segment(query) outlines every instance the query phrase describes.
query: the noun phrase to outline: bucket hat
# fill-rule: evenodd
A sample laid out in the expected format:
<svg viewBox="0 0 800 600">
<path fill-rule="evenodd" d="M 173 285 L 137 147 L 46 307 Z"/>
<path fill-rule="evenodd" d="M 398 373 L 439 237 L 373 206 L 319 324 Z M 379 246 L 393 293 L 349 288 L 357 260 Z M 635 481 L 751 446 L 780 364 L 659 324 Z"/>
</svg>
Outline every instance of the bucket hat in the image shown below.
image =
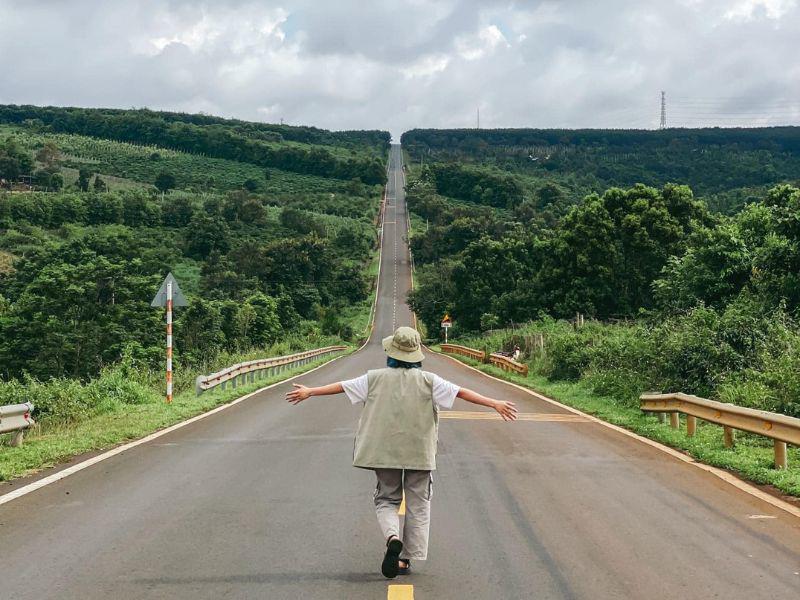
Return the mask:
<svg viewBox="0 0 800 600">
<path fill-rule="evenodd" d="M 424 359 L 424 355 L 421 349 L 421 340 L 420 335 L 414 328 L 402 326 L 397 329 L 394 334 L 383 339 L 382 344 L 383 348 L 389 357 L 406 362 L 419 362 Z"/>
</svg>

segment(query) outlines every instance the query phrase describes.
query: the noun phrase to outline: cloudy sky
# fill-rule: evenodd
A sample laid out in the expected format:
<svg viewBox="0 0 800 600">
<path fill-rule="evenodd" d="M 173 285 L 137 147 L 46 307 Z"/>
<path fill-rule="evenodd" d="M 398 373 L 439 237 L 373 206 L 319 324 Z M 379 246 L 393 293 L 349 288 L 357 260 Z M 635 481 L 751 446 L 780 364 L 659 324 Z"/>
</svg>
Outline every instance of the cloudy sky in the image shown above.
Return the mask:
<svg viewBox="0 0 800 600">
<path fill-rule="evenodd" d="M 337 129 L 358 128 L 389 129 L 396 135 L 411 127 L 473 127 L 480 108 L 481 127 L 657 127 L 661 90 L 666 90 L 670 126 L 800 124 L 800 7 L 797 0 L 626 0 L 507 1 L 491 0 L 260 0 L 181 1 L 177 0 L 0 0 L 0 103 L 18 103 L 170 109 Z"/>
</svg>

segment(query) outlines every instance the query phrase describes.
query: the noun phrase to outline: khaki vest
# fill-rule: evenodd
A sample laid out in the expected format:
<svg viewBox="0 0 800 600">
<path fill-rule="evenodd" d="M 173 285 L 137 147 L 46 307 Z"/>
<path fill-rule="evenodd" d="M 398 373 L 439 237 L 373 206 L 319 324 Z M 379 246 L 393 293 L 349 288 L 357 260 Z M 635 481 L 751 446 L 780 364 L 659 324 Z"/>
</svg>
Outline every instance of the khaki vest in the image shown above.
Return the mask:
<svg viewBox="0 0 800 600">
<path fill-rule="evenodd" d="M 385 468 L 424 470 L 434 470 L 438 431 L 438 411 L 433 401 L 432 390 L 432 375 L 417 368 L 386 368 L 368 371 L 368 396 L 361 414 L 355 441 L 353 466 L 372 469 Z"/>
</svg>

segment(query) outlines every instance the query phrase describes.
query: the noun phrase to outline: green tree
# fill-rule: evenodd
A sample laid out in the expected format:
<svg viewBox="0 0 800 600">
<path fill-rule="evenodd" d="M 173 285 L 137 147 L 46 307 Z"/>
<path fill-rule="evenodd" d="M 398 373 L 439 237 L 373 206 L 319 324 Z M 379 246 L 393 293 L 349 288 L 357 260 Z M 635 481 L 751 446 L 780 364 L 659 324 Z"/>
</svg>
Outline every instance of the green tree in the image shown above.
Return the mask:
<svg viewBox="0 0 800 600">
<path fill-rule="evenodd" d="M 249 297 L 240 307 L 236 315 L 236 321 L 241 341 L 244 347 L 265 347 L 275 342 L 281 334 L 281 328 L 277 303 L 275 299 L 262 293 L 258 293 Z"/>
<path fill-rule="evenodd" d="M 213 251 L 222 254 L 227 253 L 230 247 L 230 231 L 228 225 L 222 220 L 208 216 L 202 213 L 196 213 L 192 218 L 185 232 L 185 241 L 188 255 L 199 260 L 205 260 Z"/>
<path fill-rule="evenodd" d="M 87 196 L 85 201 L 86 209 L 86 219 L 89 224 L 94 225 L 118 223 L 123 223 L 123 204 L 119 195 L 113 192 L 106 193 L 93 193 Z"/>
<path fill-rule="evenodd" d="M 157 175 L 154 184 L 155 186 L 160 192 L 165 193 L 170 190 L 176 188 L 176 180 L 175 176 L 171 173 L 167 172 L 162 172 Z"/>
<path fill-rule="evenodd" d="M 86 220 L 87 212 L 86 204 L 83 200 L 80 195 L 73 193 L 62 193 L 54 196 L 51 203 L 52 210 L 51 217 L 53 225 L 60 226 L 69 223 L 81 223 Z"/>
<path fill-rule="evenodd" d="M 41 163 L 42 163 L 44 170 L 52 174 L 60 170 L 60 165 L 62 158 L 61 152 L 53 140 L 48 140 L 36 154 L 36 160 Z"/>
<path fill-rule="evenodd" d="M 16 181 L 22 175 L 29 174 L 33 169 L 33 161 L 30 155 L 22 149 L 13 137 L 8 137 L 0 146 L 0 179 L 5 179 L 11 181 Z"/>
<path fill-rule="evenodd" d="M 452 258 L 444 258 L 437 262 L 425 265 L 417 270 L 417 285 L 408 295 L 408 304 L 423 323 L 429 335 L 435 337 L 439 330 L 441 321 L 445 314 L 452 311 L 452 305 L 457 295 L 457 291 L 453 279 L 453 273 L 456 263 Z"/>
<path fill-rule="evenodd" d="M 64 176 L 60 173 L 53 173 L 50 177 L 49 186 L 55 191 L 60 191 L 64 186 Z"/>
<path fill-rule="evenodd" d="M 82 167 L 79 171 L 79 175 L 76 184 L 79 190 L 85 192 L 89 191 L 90 179 L 93 174 L 90 170 Z"/>
<path fill-rule="evenodd" d="M 224 349 L 226 340 L 223 329 L 223 317 L 218 303 L 199 298 L 192 298 L 188 307 L 181 309 L 180 318 L 176 320 L 175 330 L 177 347 L 182 354 L 190 356 L 195 360 L 204 360 L 214 356 Z"/>
<path fill-rule="evenodd" d="M 244 181 L 244 182 L 242 187 L 249 192 L 253 193 L 258 191 L 261 187 L 259 183 L 255 179 L 249 178 Z"/>
<path fill-rule="evenodd" d="M 163 328 L 160 314 L 147 308 L 158 280 L 152 273 L 164 270 L 144 244 L 126 233 L 111 232 L 103 235 L 92 235 L 61 244 L 49 244 L 35 255 L 21 259 L 12 287 L 15 299 L 10 310 L 0 318 L 0 363 L 6 377 L 19 377 L 25 371 L 38 378 L 69 376 L 82 378 L 97 374 L 102 367 L 119 360 L 127 344 L 135 341 L 146 347 L 160 345 Z"/>
<path fill-rule="evenodd" d="M 171 197 L 165 200 L 161 207 L 163 221 L 166 226 L 180 228 L 186 227 L 190 223 L 194 213 L 194 204 L 190 198 L 178 194 L 177 197 Z"/>
</svg>

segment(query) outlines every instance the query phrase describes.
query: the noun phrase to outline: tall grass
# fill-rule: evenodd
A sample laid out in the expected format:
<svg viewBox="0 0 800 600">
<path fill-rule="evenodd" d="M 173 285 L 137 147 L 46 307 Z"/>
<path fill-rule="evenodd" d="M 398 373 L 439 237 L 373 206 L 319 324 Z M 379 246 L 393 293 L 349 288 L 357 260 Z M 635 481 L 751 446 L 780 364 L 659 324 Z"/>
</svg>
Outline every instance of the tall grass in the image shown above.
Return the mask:
<svg viewBox="0 0 800 600">
<path fill-rule="evenodd" d="M 21 381 L 0 381 L 0 405 L 16 404 L 31 401 L 35 406 L 34 416 L 44 428 L 53 425 L 63 425 L 94 417 L 101 414 L 125 411 L 127 407 L 163 401 L 165 385 L 165 372 L 148 368 L 127 354 L 120 362 L 103 370 L 99 376 L 87 382 L 64 378 L 58 378 L 42 381 L 28 377 Z M 260 358 L 285 355 L 309 349 L 309 343 L 306 338 L 290 337 L 266 348 L 239 353 L 223 352 L 216 356 L 190 366 L 182 367 L 178 364 L 174 372 L 174 389 L 176 394 L 192 390 L 197 376 L 210 373 L 240 362 Z M 321 336 L 313 345 L 319 347 L 342 343 L 337 338 Z"/>
<path fill-rule="evenodd" d="M 763 312 L 743 301 L 734 303 L 721 312 L 700 306 L 684 314 L 660 319 L 642 319 L 636 322 L 608 324 L 590 321 L 578 328 L 567 322 L 543 319 L 512 329 L 495 330 L 482 336 L 467 337 L 458 342 L 488 351 L 509 350 L 518 344 L 532 374 L 546 377 L 550 381 L 584 381 L 597 394 L 610 397 L 627 406 L 638 407 L 638 396 L 645 391 L 682 392 L 800 417 L 800 326 L 782 310 Z M 544 336 L 544 351 L 534 342 L 537 333 Z"/>
</svg>

